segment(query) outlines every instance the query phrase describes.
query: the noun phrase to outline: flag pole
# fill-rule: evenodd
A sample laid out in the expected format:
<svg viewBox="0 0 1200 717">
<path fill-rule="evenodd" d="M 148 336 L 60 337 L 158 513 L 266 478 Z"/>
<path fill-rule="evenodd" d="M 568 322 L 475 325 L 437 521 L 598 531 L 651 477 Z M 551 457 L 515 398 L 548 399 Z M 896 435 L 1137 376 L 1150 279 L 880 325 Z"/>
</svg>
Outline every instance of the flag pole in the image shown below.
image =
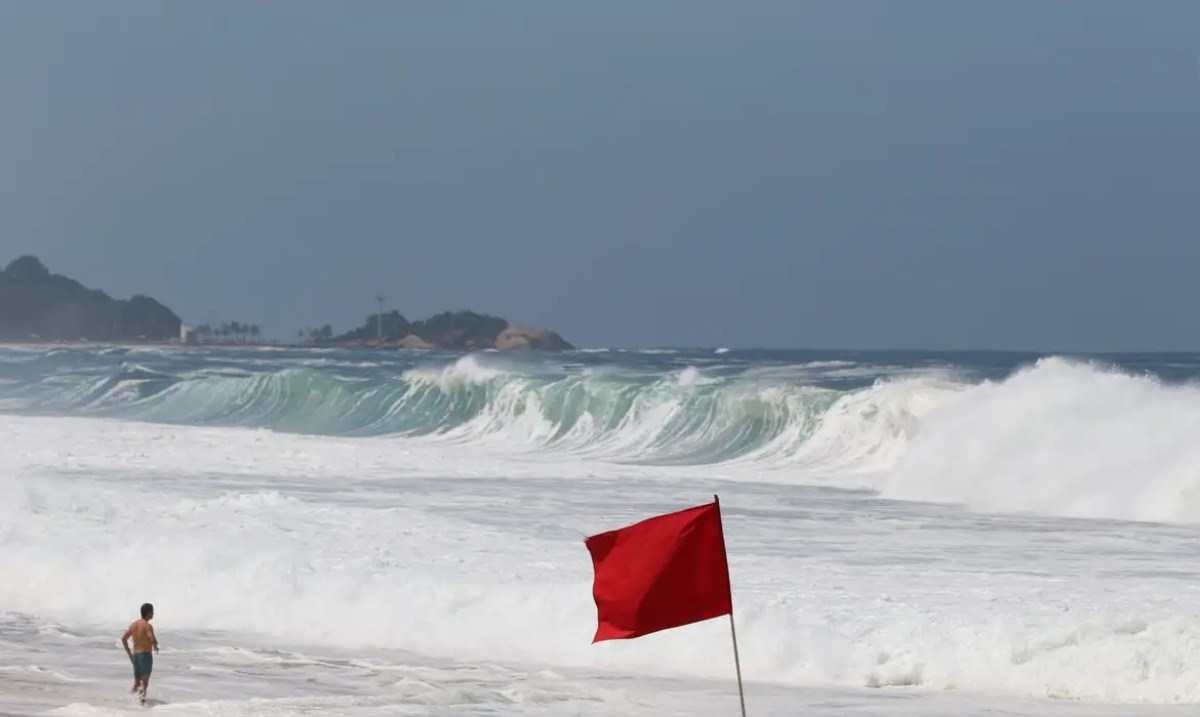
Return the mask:
<svg viewBox="0 0 1200 717">
<path fill-rule="evenodd" d="M 746 713 L 743 684 L 740 663 L 733 609 L 731 580 L 726 580 L 729 584 L 729 598 L 730 610 L 729 617 L 739 694 L 739 700 L 742 717 L 746 717 Z M 720 515 L 719 495 L 714 494 L 714 503 L 717 508 L 722 550 L 726 559 L 726 566 L 728 566 L 728 559 L 723 530 L 723 520 Z"/>
</svg>

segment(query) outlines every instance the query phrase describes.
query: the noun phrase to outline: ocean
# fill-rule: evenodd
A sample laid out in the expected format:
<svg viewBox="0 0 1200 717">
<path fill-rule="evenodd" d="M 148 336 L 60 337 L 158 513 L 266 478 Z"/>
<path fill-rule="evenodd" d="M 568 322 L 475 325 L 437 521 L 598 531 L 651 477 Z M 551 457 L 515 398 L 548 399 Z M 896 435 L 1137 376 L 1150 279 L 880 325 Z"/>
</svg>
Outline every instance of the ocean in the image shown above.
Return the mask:
<svg viewBox="0 0 1200 717">
<path fill-rule="evenodd" d="M 139 710 L 128 693 L 132 672 L 117 640 L 143 601 L 154 602 L 161 649 L 150 686 L 152 710 L 183 715 L 737 715 L 737 694 L 728 621 L 713 620 L 635 640 L 590 644 L 596 617 L 584 536 L 721 497 L 749 715 L 1193 715 L 1200 695 L 1200 354 L 1042 355 L 1032 353 L 680 350 L 585 350 L 552 355 L 236 348 L 0 347 L 0 714 L 109 715 Z"/>
</svg>

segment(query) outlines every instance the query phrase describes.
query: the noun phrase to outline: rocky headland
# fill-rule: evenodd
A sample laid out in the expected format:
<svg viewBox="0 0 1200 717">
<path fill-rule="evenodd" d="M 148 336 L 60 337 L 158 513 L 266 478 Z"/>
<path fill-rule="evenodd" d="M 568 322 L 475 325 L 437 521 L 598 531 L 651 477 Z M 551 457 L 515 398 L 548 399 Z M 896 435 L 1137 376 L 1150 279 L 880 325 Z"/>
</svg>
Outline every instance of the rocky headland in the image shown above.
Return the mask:
<svg viewBox="0 0 1200 717">
<path fill-rule="evenodd" d="M 63 341 L 154 342 L 178 339 L 181 320 L 172 310 L 148 296 L 136 295 L 127 300 L 116 300 L 101 291 L 89 288 L 70 278 L 52 273 L 36 256 L 22 256 L 9 264 L 0 274 L 0 340 L 14 342 Z"/>
<path fill-rule="evenodd" d="M 257 325 L 232 322 L 227 329 L 205 325 L 189 329 L 187 337 L 181 337 L 181 319 L 170 309 L 149 296 L 139 295 L 121 301 L 68 277 L 52 273 L 37 257 L 21 256 L 0 272 L 0 342 L 72 342 L 157 343 L 182 341 L 203 344 L 257 344 L 260 333 Z M 327 346 L 473 351 L 486 349 L 556 351 L 575 348 L 554 330 L 514 325 L 504 318 L 468 311 L 443 312 L 423 320 L 410 322 L 397 311 L 370 315 L 362 326 L 338 336 L 327 326 L 309 336 L 306 343 Z"/>
</svg>

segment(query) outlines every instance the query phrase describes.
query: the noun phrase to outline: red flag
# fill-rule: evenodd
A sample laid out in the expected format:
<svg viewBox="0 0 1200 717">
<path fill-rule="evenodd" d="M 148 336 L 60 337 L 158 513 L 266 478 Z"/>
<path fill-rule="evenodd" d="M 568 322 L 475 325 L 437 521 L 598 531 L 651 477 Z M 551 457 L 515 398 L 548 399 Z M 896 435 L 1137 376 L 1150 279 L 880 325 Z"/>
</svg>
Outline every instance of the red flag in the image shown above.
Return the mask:
<svg viewBox="0 0 1200 717">
<path fill-rule="evenodd" d="M 585 542 L 593 560 L 595 575 L 593 592 L 598 611 L 598 625 L 594 641 L 631 638 L 732 613 L 732 600 L 719 505 L 714 503 L 651 518 L 627 527 L 589 537 Z"/>
</svg>

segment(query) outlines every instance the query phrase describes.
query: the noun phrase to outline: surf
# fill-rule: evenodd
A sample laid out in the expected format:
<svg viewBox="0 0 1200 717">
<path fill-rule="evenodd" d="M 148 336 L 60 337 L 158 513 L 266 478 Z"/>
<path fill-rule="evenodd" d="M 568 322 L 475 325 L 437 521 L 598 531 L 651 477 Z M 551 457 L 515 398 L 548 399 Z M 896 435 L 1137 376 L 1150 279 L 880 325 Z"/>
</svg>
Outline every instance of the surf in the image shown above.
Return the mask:
<svg viewBox="0 0 1200 717">
<path fill-rule="evenodd" d="M 886 498 L 961 504 L 980 512 L 1017 512 L 1154 521 L 1200 521 L 1200 480 L 1191 469 L 1200 459 L 1192 438 L 1200 427 L 1200 388 L 1190 381 L 1171 381 L 1099 361 L 1047 357 L 982 380 L 954 367 L 897 366 L 838 357 L 787 364 L 703 362 L 707 353 L 654 354 L 621 361 L 587 354 L 553 358 L 484 354 L 427 356 L 299 352 L 283 357 L 261 352 L 212 352 L 54 349 L 43 351 L 0 349 L 0 410 L 17 415 L 83 416 L 178 425 L 264 429 L 291 434 L 417 441 L 555 461 L 594 461 L 635 466 L 691 466 L 745 479 L 871 490 Z"/>
</svg>

